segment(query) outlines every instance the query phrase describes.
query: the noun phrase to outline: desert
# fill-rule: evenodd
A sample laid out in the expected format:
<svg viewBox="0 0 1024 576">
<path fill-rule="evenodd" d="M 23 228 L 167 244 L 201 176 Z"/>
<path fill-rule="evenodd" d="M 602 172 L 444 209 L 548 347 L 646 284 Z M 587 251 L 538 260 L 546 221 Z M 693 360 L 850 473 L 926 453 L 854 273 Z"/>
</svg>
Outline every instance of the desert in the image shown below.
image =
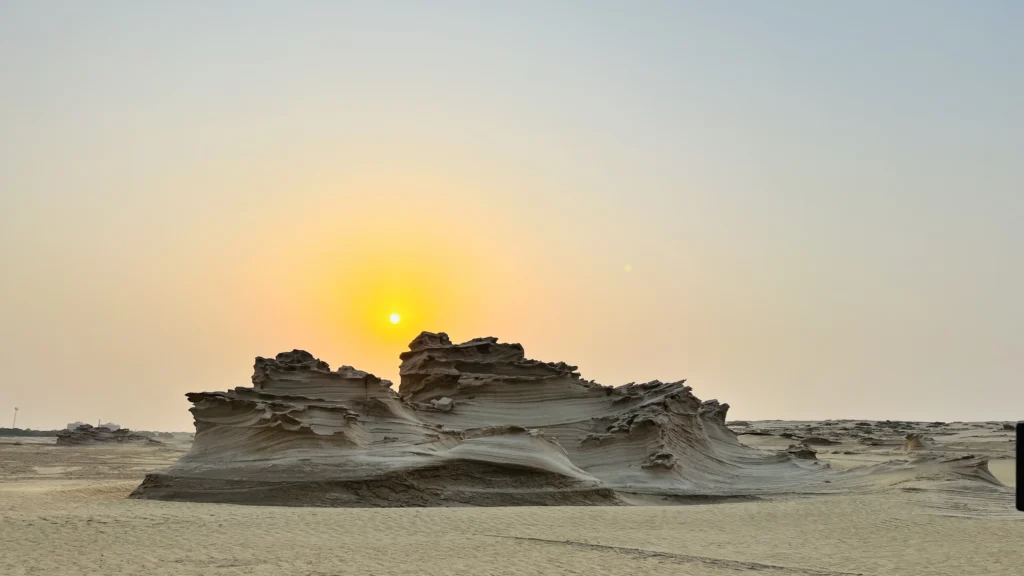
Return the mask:
<svg viewBox="0 0 1024 576">
<path fill-rule="evenodd" d="M 698 400 L 683 382 L 605 386 L 585 380 L 573 365 L 527 359 L 522 346 L 487 337 L 454 345 L 444 333 L 422 333 L 401 356 L 400 386 L 347 365 L 336 370 L 306 351 L 295 350 L 256 360 L 251 387 L 189 394 L 197 434 L 165 434 L 158 440 L 97 442 L 91 426 L 83 430 L 90 440 L 70 443 L 60 438 L 3 438 L 0 443 L 1 574 L 535 574 L 777 574 L 828 575 L 1017 574 L 1024 516 L 1013 509 L 1015 437 L 1008 422 L 812 421 L 728 421 L 728 404 Z"/>
<path fill-rule="evenodd" d="M 1024 576 L 1024 383 L 1024 1 L 940 2 L 486 0 L 0 1 L 0 576 Z"/>
<path fill-rule="evenodd" d="M 189 443 L 57 447 L 53 439 L 0 438 L 0 573 L 6 576 L 95 574 L 176 576 L 195 575 L 440 575 L 633 574 L 730 576 L 735 574 L 908 576 L 1019 575 L 1024 524 L 1013 506 L 1011 489 L 969 481 L 942 491 L 916 489 L 914 482 L 854 493 L 821 495 L 785 495 L 697 505 L 381 508 L 340 508 L 257 506 L 133 499 L 129 497 L 152 471 L 171 466 L 189 450 Z M 1011 436 L 995 423 L 951 423 L 930 429 L 942 433 L 952 454 L 991 452 L 990 469 L 1005 487 L 1014 485 Z M 839 469 L 893 460 L 907 461 L 900 445 L 869 447 L 849 436 L 843 443 L 818 450 L 817 458 Z M 825 425 L 825 422 L 749 422 L 739 440 L 773 451 L 788 447 L 792 440 L 775 435 Z"/>
</svg>

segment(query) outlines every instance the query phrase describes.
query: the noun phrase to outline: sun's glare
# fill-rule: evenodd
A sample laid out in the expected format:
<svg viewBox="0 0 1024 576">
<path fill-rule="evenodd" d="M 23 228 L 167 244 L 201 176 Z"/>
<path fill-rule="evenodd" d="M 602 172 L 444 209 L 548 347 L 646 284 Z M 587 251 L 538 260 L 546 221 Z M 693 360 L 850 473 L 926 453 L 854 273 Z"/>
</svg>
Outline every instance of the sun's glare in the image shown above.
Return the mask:
<svg viewBox="0 0 1024 576">
<path fill-rule="evenodd" d="M 397 313 L 391 313 L 389 319 L 392 324 L 397 324 L 400 322 L 401 318 L 399 314 Z"/>
</svg>

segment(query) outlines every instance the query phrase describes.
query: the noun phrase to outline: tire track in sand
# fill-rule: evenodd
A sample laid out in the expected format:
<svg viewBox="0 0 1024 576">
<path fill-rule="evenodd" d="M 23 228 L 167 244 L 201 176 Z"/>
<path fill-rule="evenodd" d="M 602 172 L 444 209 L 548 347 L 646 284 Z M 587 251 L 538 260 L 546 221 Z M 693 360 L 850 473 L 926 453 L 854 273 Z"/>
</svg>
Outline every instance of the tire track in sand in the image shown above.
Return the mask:
<svg viewBox="0 0 1024 576">
<path fill-rule="evenodd" d="M 785 574 L 797 574 L 807 576 L 864 576 L 864 573 L 845 572 L 759 563 L 757 562 L 740 561 L 709 557 L 665 552 L 634 548 L 587 543 L 569 540 L 555 540 L 539 538 L 488 534 L 490 537 L 566 546 L 603 552 L 607 552 L 627 555 L 639 558 L 657 558 L 668 559 L 687 564 L 701 564 L 721 568 L 747 572 L 752 571 L 770 571 Z"/>
</svg>

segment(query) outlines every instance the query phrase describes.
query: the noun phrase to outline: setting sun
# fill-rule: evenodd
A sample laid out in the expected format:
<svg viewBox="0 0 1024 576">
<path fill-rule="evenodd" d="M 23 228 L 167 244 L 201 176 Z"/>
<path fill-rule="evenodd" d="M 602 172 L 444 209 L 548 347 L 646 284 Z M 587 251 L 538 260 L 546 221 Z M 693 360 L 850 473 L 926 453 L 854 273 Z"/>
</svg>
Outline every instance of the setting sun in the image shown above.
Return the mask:
<svg viewBox="0 0 1024 576">
<path fill-rule="evenodd" d="M 392 324 L 397 324 L 400 322 L 401 318 L 399 314 L 397 313 L 392 313 L 389 318 L 389 319 Z"/>
</svg>

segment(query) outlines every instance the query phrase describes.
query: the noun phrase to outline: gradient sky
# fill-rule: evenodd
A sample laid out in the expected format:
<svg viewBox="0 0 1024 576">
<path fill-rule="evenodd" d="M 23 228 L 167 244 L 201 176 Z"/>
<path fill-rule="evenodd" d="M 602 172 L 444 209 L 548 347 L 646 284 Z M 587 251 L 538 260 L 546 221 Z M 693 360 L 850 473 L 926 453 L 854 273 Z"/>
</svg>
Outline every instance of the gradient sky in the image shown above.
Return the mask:
<svg viewBox="0 0 1024 576">
<path fill-rule="evenodd" d="M 488 335 L 523 343 L 530 358 L 579 364 L 583 376 L 607 384 L 688 378 L 697 396 L 730 402 L 732 418 L 1024 419 L 1024 8 L 1016 2 L 142 2 L 0 2 L 0 427 L 19 405 L 19 425 L 41 429 L 102 418 L 140 429 L 191 430 L 184 392 L 248 386 L 254 357 L 303 347 L 336 367 L 344 362 L 397 381 L 398 355 L 420 330 L 447 331 L 455 341 Z"/>
</svg>

